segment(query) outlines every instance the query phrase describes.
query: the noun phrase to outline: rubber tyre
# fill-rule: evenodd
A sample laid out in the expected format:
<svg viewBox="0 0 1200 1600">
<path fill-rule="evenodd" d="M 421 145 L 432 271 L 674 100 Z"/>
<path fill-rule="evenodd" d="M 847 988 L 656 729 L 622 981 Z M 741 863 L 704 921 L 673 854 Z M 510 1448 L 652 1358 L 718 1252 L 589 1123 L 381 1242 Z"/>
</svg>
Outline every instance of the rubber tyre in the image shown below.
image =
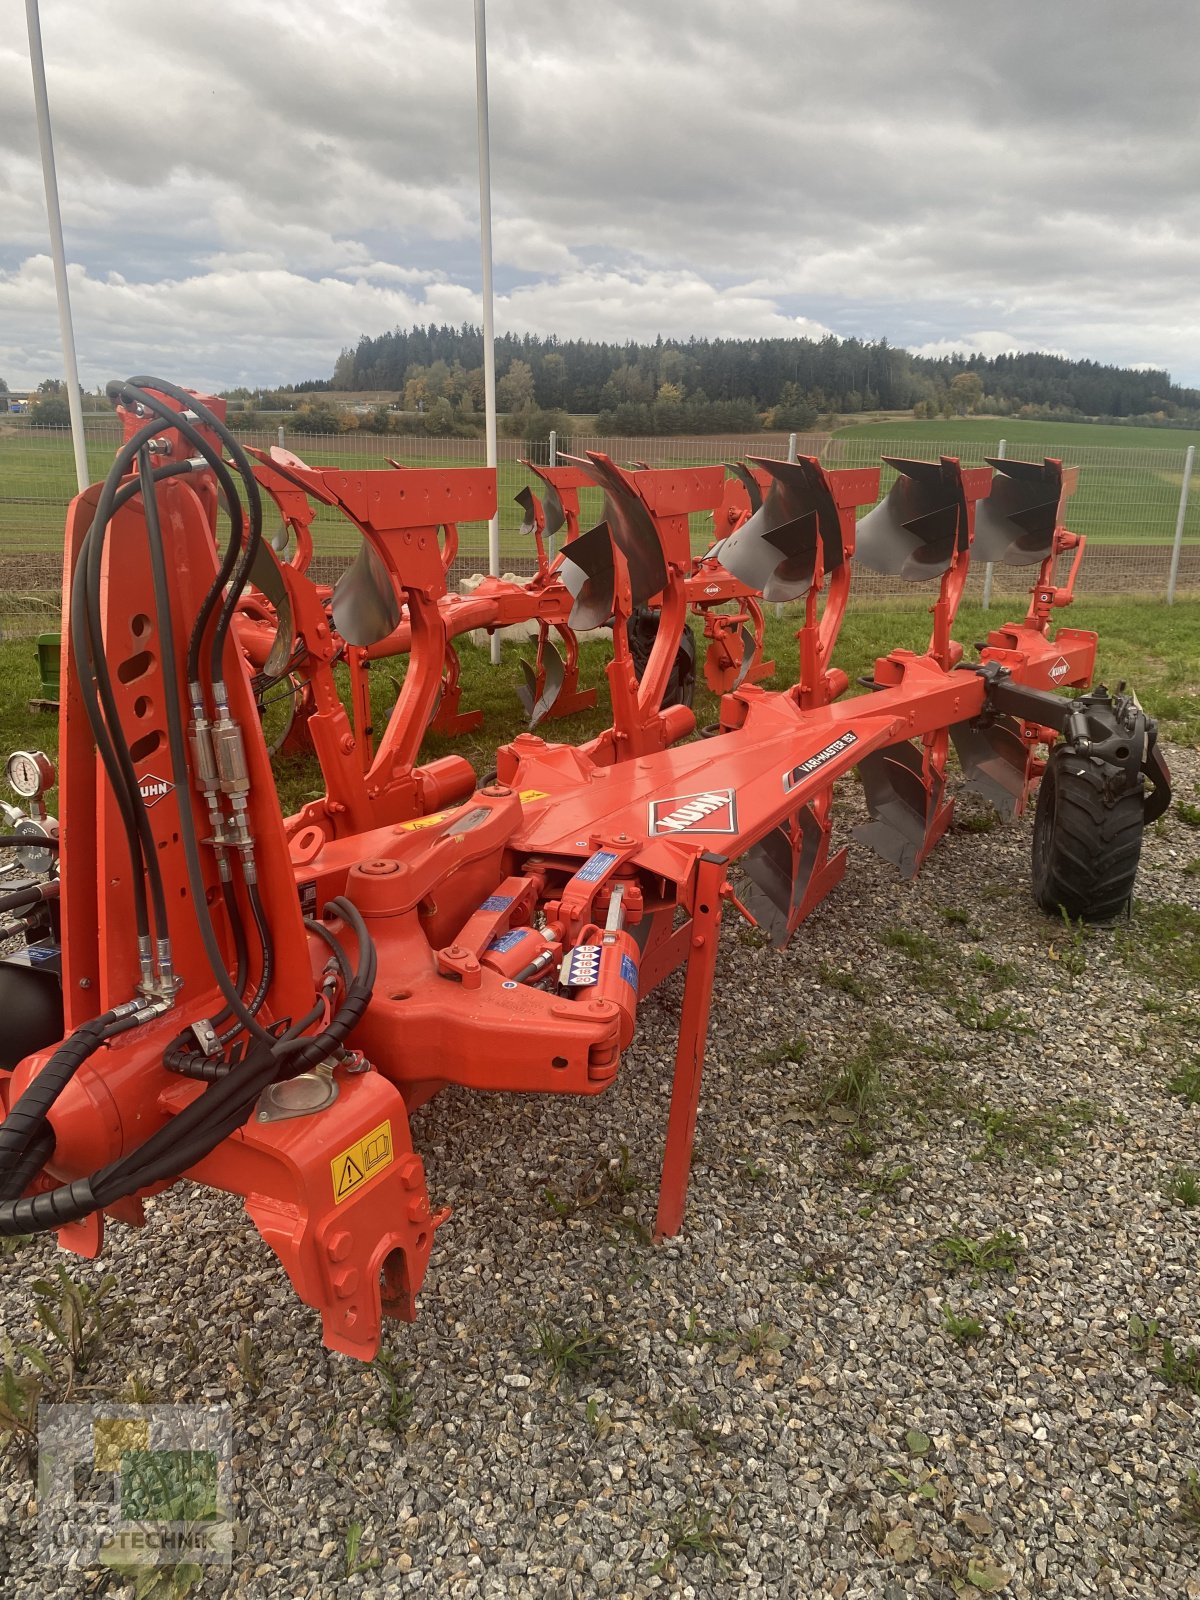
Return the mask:
<svg viewBox="0 0 1200 1600">
<path fill-rule="evenodd" d="M 1105 796 L 1105 778 L 1112 770 L 1061 747 L 1052 752 L 1040 784 L 1035 815 L 1032 851 L 1032 876 L 1035 901 L 1047 913 L 1092 921 L 1108 921 L 1122 914 L 1129 906 L 1136 878 L 1144 829 L 1144 797 L 1141 779 L 1114 799 Z"/>
</svg>

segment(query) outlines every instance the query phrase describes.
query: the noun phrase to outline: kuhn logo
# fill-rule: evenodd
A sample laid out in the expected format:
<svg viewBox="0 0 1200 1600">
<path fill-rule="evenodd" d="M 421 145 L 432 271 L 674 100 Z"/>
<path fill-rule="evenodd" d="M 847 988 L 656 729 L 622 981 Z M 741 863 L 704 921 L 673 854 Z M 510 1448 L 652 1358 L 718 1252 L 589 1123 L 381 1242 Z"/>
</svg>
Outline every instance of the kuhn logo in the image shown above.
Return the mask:
<svg viewBox="0 0 1200 1600">
<path fill-rule="evenodd" d="M 167 795 L 173 791 L 174 787 L 172 782 L 152 774 L 148 774 L 139 780 L 138 789 L 147 809 L 151 808 Z"/>
<path fill-rule="evenodd" d="M 1048 669 L 1048 675 L 1054 683 L 1059 684 L 1066 678 L 1070 669 L 1068 661 L 1062 656 Z"/>
<path fill-rule="evenodd" d="M 652 802 L 649 809 L 649 830 L 651 837 L 688 831 L 695 832 L 733 834 L 736 830 L 736 806 L 734 790 L 721 789 Z"/>
<path fill-rule="evenodd" d="M 850 730 L 803 762 L 794 767 L 783 775 L 784 792 L 789 792 L 800 784 L 806 778 L 857 742 L 857 735 Z"/>
</svg>

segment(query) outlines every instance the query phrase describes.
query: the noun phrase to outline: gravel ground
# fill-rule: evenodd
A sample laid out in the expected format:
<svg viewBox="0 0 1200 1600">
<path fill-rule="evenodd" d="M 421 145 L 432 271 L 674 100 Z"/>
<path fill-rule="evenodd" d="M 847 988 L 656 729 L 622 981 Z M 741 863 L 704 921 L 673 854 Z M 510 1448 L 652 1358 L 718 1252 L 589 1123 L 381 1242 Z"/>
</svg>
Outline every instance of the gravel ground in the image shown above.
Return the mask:
<svg viewBox="0 0 1200 1600">
<path fill-rule="evenodd" d="M 599 1102 L 479 1098 L 450 1090 L 413 1119 L 434 1199 L 455 1209 L 436 1246 L 416 1326 L 388 1325 L 386 1373 L 326 1353 L 317 1324 L 232 1200 L 179 1189 L 160 1197 L 143 1232 L 114 1228 L 101 1263 L 62 1258 L 87 1283 L 112 1270 L 131 1306 L 130 1331 L 110 1340 L 87 1380 L 101 1395 L 231 1403 L 242 1554 L 200 1592 L 244 1596 L 539 1595 L 1013 1596 L 1200 1596 L 1200 1503 L 1185 1518 L 1188 1475 L 1200 1469 L 1199 1388 L 1162 1378 L 1164 1335 L 1179 1353 L 1200 1342 L 1196 1270 L 1200 1214 L 1166 1193 L 1176 1169 L 1199 1165 L 1200 1109 L 1166 1087 L 1196 1045 L 1200 992 L 1182 986 L 1200 907 L 1200 835 L 1175 811 L 1147 837 L 1134 924 L 1074 938 L 1035 911 L 1028 895 L 1029 821 L 972 834 L 982 809 L 964 800 L 959 823 L 913 886 L 857 849 L 847 881 L 781 955 L 755 946 L 745 929 L 726 924 L 685 1234 L 660 1248 L 647 1243 L 667 1100 L 679 977 L 646 1002 L 618 1086 Z M 133 1590 L 36 1563 L 32 1482 L 10 1458 L 0 1493 L 0 1576 L 11 1599 Z M 41 1240 L 0 1261 L 5 1328 L 13 1338 L 36 1338 L 31 1285 L 56 1259 Z M 953 1265 L 939 1242 L 996 1236 L 1012 1267 Z M 1179 798 L 1200 799 L 1200 756 L 1171 751 Z M 875 1090 L 857 1115 L 848 1077 Z M 861 803 L 850 787 L 838 820 L 849 827 Z M 1131 1337 L 1131 1318 L 1158 1324 L 1157 1337 Z M 946 1309 L 980 1328 L 949 1332 Z"/>
</svg>

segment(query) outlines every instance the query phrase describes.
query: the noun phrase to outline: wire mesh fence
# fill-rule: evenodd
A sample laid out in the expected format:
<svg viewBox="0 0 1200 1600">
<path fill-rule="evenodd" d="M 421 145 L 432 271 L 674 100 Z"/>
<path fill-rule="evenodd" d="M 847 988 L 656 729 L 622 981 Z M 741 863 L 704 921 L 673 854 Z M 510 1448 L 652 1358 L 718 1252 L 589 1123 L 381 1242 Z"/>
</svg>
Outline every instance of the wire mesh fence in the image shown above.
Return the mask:
<svg viewBox="0 0 1200 1600">
<path fill-rule="evenodd" d="M 1089 540 L 1079 583 L 1080 593 L 1165 597 L 1185 477 L 1186 450 L 1179 446 L 1146 449 L 1072 444 L 1047 432 L 1044 442 L 1013 444 L 1002 452 L 1002 437 L 965 448 L 949 431 L 941 438 L 802 435 L 763 433 L 743 436 L 620 438 L 580 435 L 566 440 L 499 441 L 498 506 L 502 571 L 521 576 L 534 570 L 534 548 L 520 530 L 522 512 L 514 497 L 536 478 L 523 463 L 600 450 L 622 465 L 679 466 L 732 462 L 752 455 L 784 459 L 790 450 L 817 457 L 829 468 L 874 466 L 885 456 L 934 459 L 945 453 L 976 463 L 1001 453 L 1028 461 L 1054 456 L 1080 468 L 1078 491 L 1069 503 L 1067 524 Z M 26 637 L 58 626 L 64 519 L 75 485 L 72 450 L 67 429 L 0 428 L 0 637 Z M 355 432 L 339 435 L 285 434 L 286 447 L 311 464 L 351 468 L 480 466 L 485 464 L 484 440 Z M 357 551 L 360 536 L 337 512 L 320 506 L 313 524 L 317 577 L 331 581 Z M 1200 485 L 1188 499 L 1178 563 L 1177 594 L 1200 594 Z M 88 458 L 93 481 L 104 477 L 121 437 L 115 417 L 88 420 Z M 472 524 L 459 527 L 459 554 L 451 581 L 487 570 L 487 525 Z M 864 596 L 913 598 L 913 586 L 861 570 L 856 576 L 856 592 Z M 1027 592 L 1032 576 L 1029 569 L 996 567 L 991 590 L 996 603 Z M 601 516 L 602 495 L 595 489 L 580 496 L 585 528 Z M 711 518 L 693 517 L 693 547 L 699 554 L 712 538 Z M 243 442 L 266 449 L 280 441 L 278 430 L 242 434 Z M 979 597 L 984 581 L 983 563 L 975 564 L 967 592 Z M 883 466 L 880 492 L 886 494 L 895 472 Z"/>
</svg>

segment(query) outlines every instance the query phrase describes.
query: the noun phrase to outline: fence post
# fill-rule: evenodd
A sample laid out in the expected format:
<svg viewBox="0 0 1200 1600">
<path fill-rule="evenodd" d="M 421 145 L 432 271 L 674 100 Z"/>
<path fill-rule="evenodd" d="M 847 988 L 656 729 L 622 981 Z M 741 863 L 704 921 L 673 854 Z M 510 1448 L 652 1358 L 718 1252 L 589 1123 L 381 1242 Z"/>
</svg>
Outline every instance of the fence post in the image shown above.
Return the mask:
<svg viewBox="0 0 1200 1600">
<path fill-rule="evenodd" d="M 549 431 L 548 450 L 548 465 L 552 468 L 557 466 L 557 431 L 553 429 Z M 548 558 L 553 561 L 555 554 L 555 539 L 553 534 L 548 534 L 547 547 Z"/>
<path fill-rule="evenodd" d="M 284 424 L 279 424 L 277 430 L 277 442 L 280 447 L 284 447 L 286 438 L 285 429 Z"/>
<path fill-rule="evenodd" d="M 986 611 L 990 606 L 994 567 L 994 563 L 988 562 L 985 567 L 982 600 L 982 608 Z M 996 457 L 1003 459 L 1006 455 L 1006 439 L 1000 439 Z"/>
<path fill-rule="evenodd" d="M 793 432 L 789 434 L 787 453 L 787 462 L 792 463 L 797 463 L 797 434 Z"/>
<path fill-rule="evenodd" d="M 1195 458 L 1195 445 L 1189 445 L 1186 453 L 1168 581 L 1166 599 L 1168 604 L 1174 603 L 1191 477 Z"/>
</svg>

